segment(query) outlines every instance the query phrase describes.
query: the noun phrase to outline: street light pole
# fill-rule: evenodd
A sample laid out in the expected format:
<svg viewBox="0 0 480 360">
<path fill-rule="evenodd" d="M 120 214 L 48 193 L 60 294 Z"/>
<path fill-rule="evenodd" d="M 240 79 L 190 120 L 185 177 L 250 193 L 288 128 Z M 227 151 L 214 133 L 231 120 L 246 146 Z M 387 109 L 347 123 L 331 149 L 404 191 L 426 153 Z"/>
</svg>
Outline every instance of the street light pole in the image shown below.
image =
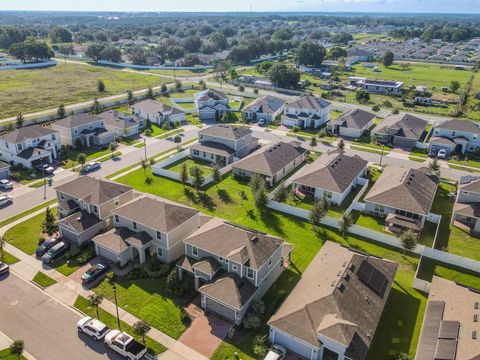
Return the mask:
<svg viewBox="0 0 480 360">
<path fill-rule="evenodd" d="M 382 144 L 382 147 L 380 159 L 380 166 L 382 166 L 382 162 L 384 151 L 384 146 L 386 145 Z"/>
<path fill-rule="evenodd" d="M 114 296 L 116 311 L 117 321 L 119 330 L 122 331 L 121 329 L 121 325 L 119 316 L 119 312 L 117 300 L 117 290 L 115 285 L 111 286 L 113 287 Z"/>
<path fill-rule="evenodd" d="M 42 166 L 43 178 L 44 195 L 43 199 L 46 200 L 46 179 L 45 174 L 44 159 L 42 159 Z"/>
<path fill-rule="evenodd" d="M 144 143 L 144 151 L 145 161 L 147 161 L 147 151 L 146 144 L 146 140 L 145 138 L 143 139 Z"/>
</svg>

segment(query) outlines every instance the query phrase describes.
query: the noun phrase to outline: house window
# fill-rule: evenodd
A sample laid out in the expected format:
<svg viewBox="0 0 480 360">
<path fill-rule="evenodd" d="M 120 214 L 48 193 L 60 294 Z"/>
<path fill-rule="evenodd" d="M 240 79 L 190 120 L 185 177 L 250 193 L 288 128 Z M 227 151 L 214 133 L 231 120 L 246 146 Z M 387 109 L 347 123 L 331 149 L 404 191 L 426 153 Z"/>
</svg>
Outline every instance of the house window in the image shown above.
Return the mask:
<svg viewBox="0 0 480 360">
<path fill-rule="evenodd" d="M 196 247 L 192 247 L 192 255 L 196 257 L 198 256 L 198 248 Z"/>
<path fill-rule="evenodd" d="M 157 239 L 160 239 L 161 241 L 162 235 L 161 237 L 161 232 L 157 231 L 156 234 Z"/>
<path fill-rule="evenodd" d="M 119 223 L 119 216 L 117 215 L 115 215 L 115 223 Z"/>
<path fill-rule="evenodd" d="M 52 134 L 52 141 L 55 141 L 56 139 L 56 138 L 55 134 Z"/>
<path fill-rule="evenodd" d="M 247 268 L 247 278 L 252 279 L 250 280 L 254 280 L 254 273 L 253 269 L 249 268 Z"/>
<path fill-rule="evenodd" d="M 461 192 L 465 195 L 469 195 L 469 192 L 467 191 L 463 191 Z"/>
<path fill-rule="evenodd" d="M 385 208 L 383 205 L 380 205 L 376 204 L 375 207 L 375 212 L 383 213 Z"/>
<path fill-rule="evenodd" d="M 224 260 L 225 264 L 227 264 L 228 266 L 229 261 L 230 260 L 226 259 Z"/>
<path fill-rule="evenodd" d="M 157 248 L 157 253 L 158 257 L 163 257 L 163 249 L 159 248 Z"/>
<path fill-rule="evenodd" d="M 74 134 L 77 134 L 78 132 L 78 130 L 76 129 L 74 129 Z"/>
<path fill-rule="evenodd" d="M 232 264 L 232 269 L 233 271 L 237 271 L 238 270 L 238 266 L 236 264 Z"/>
<path fill-rule="evenodd" d="M 324 197 L 328 199 L 331 199 L 332 197 L 332 192 L 326 191 L 324 191 Z"/>
<path fill-rule="evenodd" d="M 224 258 L 220 256 L 219 255 L 218 260 L 219 262 L 223 262 L 224 260 Z"/>
<path fill-rule="evenodd" d="M 456 134 L 456 132 L 454 131 L 453 132 L 452 130 L 451 135 L 453 138 Z"/>
<path fill-rule="evenodd" d="M 272 259 L 270 259 L 268 263 L 268 267 L 270 267 L 272 263 Z"/>
<path fill-rule="evenodd" d="M 93 206 L 93 209 L 94 213 L 98 214 L 98 207 L 97 206 Z"/>
<path fill-rule="evenodd" d="M 199 156 L 199 151 L 197 150 L 193 150 L 193 154 L 196 156 Z"/>
<path fill-rule="evenodd" d="M 22 149 L 22 144 L 21 143 L 17 145 L 18 150 L 21 151 Z"/>
<path fill-rule="evenodd" d="M 137 231 L 137 224 L 134 220 L 132 223 L 132 226 L 135 231 L 136 229 Z"/>
<path fill-rule="evenodd" d="M 63 201 L 64 199 L 64 194 L 62 193 L 60 193 L 60 197 Z"/>
<path fill-rule="evenodd" d="M 118 206 L 120 201 L 119 202 L 119 198 L 118 197 L 114 199 L 114 206 Z"/>
</svg>

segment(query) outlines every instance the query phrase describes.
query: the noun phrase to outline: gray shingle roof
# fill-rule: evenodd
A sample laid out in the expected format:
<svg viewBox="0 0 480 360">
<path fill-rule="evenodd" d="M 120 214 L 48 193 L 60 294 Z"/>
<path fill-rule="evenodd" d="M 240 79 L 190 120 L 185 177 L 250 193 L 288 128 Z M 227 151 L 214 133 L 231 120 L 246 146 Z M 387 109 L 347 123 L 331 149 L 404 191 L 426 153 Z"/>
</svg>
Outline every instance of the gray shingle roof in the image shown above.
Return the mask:
<svg viewBox="0 0 480 360">
<path fill-rule="evenodd" d="M 199 211 L 188 207 L 148 197 L 143 197 L 132 201 L 112 211 L 114 214 L 162 232 L 168 232 L 178 227 L 194 216 L 199 213 Z"/>
<path fill-rule="evenodd" d="M 412 115 L 410 114 L 401 114 L 397 115 L 392 115 L 387 117 L 375 128 L 374 132 L 384 134 L 392 135 L 396 136 L 409 138 L 418 140 L 422 135 L 425 128 L 428 123 L 428 121 Z"/>
<path fill-rule="evenodd" d="M 333 151 L 318 158 L 311 164 L 307 166 L 294 176 L 292 182 L 311 187 L 339 193 L 343 193 L 347 188 L 366 167 L 368 162 L 357 155 L 349 156 L 344 153 L 337 151 Z"/>
<path fill-rule="evenodd" d="M 59 220 L 59 224 L 63 224 L 68 225 L 73 228 L 74 228 L 77 233 L 81 233 L 100 223 L 102 220 L 84 210 L 82 210 L 74 213 L 65 218 Z"/>
<path fill-rule="evenodd" d="M 292 107 L 302 109 L 306 109 L 313 110 L 326 108 L 327 106 L 331 105 L 331 103 L 322 99 L 317 98 L 313 96 L 302 96 L 297 100 L 292 102 L 287 105 L 290 109 Z"/>
<path fill-rule="evenodd" d="M 480 129 L 478 123 L 469 120 L 465 120 L 454 119 L 446 121 L 443 123 L 435 126 L 435 128 L 451 130 L 455 131 L 459 131 L 475 133 L 480 133 Z"/>
<path fill-rule="evenodd" d="M 83 176 L 55 188 L 56 190 L 69 195 L 73 197 L 87 202 L 94 205 L 100 205 L 121 195 L 129 191 L 133 191 L 131 187 L 108 181 L 99 179 L 89 176 Z"/>
<path fill-rule="evenodd" d="M 190 148 L 194 150 L 203 151 L 227 157 L 235 153 L 236 152 L 224 144 L 208 141 L 206 142 L 200 143 L 192 145 Z"/>
<path fill-rule="evenodd" d="M 172 114 L 178 114 L 183 113 L 185 112 L 175 107 L 170 106 L 161 102 L 149 99 L 148 99 L 135 104 L 133 107 L 137 110 L 148 113 L 157 113 L 161 115 L 164 113 L 168 112 L 172 112 Z"/>
<path fill-rule="evenodd" d="M 460 186 L 462 190 L 464 190 L 472 192 L 480 193 L 480 178 L 479 180 L 475 180 L 468 183 Z"/>
<path fill-rule="evenodd" d="M 430 170 L 426 168 L 416 169 L 408 169 L 388 166 L 365 197 L 365 201 L 379 204 L 397 209 L 403 210 L 422 215 L 428 215 L 431 209 L 438 185 L 438 178 L 431 174 Z"/>
<path fill-rule="evenodd" d="M 264 146 L 246 157 L 233 164 L 234 168 L 242 169 L 250 172 L 262 174 L 268 176 L 272 176 L 285 167 L 303 154 L 304 154 L 306 150 L 300 147 L 281 141 L 272 145 Z M 296 165 L 300 165 L 300 161 L 299 163 Z"/>
<path fill-rule="evenodd" d="M 153 240 L 152 237 L 145 232 L 134 232 L 129 229 L 121 227 L 122 228 L 114 228 L 102 234 L 96 236 L 91 240 L 95 243 L 105 247 L 119 254 L 126 250 L 130 246 L 128 245 L 135 246 L 141 248 L 149 243 Z"/>
<path fill-rule="evenodd" d="M 207 89 L 199 92 L 195 94 L 195 99 L 199 101 L 207 101 L 211 99 L 216 101 L 220 100 L 224 100 L 228 99 L 227 95 L 224 93 L 218 90 L 214 89 Z"/>
<path fill-rule="evenodd" d="M 1 161 L 0 162 L 0 170 L 3 170 L 11 167 L 11 165 L 5 162 Z"/>
<path fill-rule="evenodd" d="M 105 121 L 105 124 L 118 128 L 127 129 L 131 127 L 135 126 L 143 119 L 136 115 L 128 114 L 114 110 L 109 110 L 97 115 Z"/>
<path fill-rule="evenodd" d="M 354 109 L 344 113 L 336 119 L 332 121 L 332 124 L 336 124 L 346 128 L 359 129 L 363 129 L 370 122 L 375 119 L 376 115 L 361 109 Z"/>
<path fill-rule="evenodd" d="M 67 128 L 73 128 L 82 126 L 87 125 L 91 123 L 97 122 L 102 120 L 102 118 L 98 116 L 87 113 L 81 113 L 79 114 L 73 115 L 57 121 L 53 124 L 55 125 Z"/>
<path fill-rule="evenodd" d="M 37 138 L 58 133 L 58 132 L 49 128 L 41 126 L 35 125 L 30 126 L 26 126 L 12 131 L 7 133 L 0 136 L 0 140 L 15 144 L 23 142 L 30 139 L 37 139 Z"/>
<path fill-rule="evenodd" d="M 199 135 L 206 135 L 211 136 L 218 137 L 223 139 L 234 140 L 240 139 L 252 133 L 249 127 L 243 126 L 218 125 L 217 125 L 213 125 L 199 131 Z"/>
<path fill-rule="evenodd" d="M 258 98 L 243 108 L 242 112 L 249 112 L 253 111 L 253 107 L 259 107 L 258 113 L 273 114 L 279 110 L 285 103 L 285 101 L 279 98 L 270 95 L 266 95 Z"/>
</svg>

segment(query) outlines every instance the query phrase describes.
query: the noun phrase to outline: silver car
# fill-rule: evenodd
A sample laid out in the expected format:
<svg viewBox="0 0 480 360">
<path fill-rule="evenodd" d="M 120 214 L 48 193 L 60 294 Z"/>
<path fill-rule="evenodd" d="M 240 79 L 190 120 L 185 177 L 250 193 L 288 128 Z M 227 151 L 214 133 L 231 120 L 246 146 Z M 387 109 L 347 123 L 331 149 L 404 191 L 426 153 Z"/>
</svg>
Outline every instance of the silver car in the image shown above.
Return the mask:
<svg viewBox="0 0 480 360">
<path fill-rule="evenodd" d="M 13 203 L 13 198 L 11 196 L 7 195 L 1 195 L 0 198 L 0 206 L 4 206 Z"/>
<path fill-rule="evenodd" d="M 7 179 L 1 179 L 0 182 L 0 188 L 5 190 L 9 190 L 13 188 L 13 186 L 12 182 Z"/>
</svg>

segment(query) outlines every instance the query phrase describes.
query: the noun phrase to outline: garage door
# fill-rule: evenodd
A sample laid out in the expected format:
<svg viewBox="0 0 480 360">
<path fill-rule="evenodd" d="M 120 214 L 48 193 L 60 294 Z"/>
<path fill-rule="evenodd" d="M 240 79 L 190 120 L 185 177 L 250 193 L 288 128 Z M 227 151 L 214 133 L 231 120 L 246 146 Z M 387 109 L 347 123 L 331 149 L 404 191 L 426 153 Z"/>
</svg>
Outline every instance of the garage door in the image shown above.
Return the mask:
<svg viewBox="0 0 480 360">
<path fill-rule="evenodd" d="M 413 148 L 416 142 L 415 140 L 400 137 L 396 137 L 395 140 L 395 145 L 399 147 L 408 148 Z"/>
<path fill-rule="evenodd" d="M 288 126 L 292 127 L 296 125 L 296 121 L 291 119 L 282 119 L 282 123 L 284 126 Z"/>
<path fill-rule="evenodd" d="M 7 168 L 3 170 L 0 170 L 0 179 L 5 179 L 9 178 L 9 174 L 10 172 L 9 168 Z"/>
<path fill-rule="evenodd" d="M 289 350 L 307 359 L 311 359 L 312 349 L 309 347 L 298 341 L 294 338 L 279 332 L 275 331 L 275 336 L 274 340 L 275 344 L 281 345 L 285 347 Z"/>
<path fill-rule="evenodd" d="M 101 256 L 115 263 L 117 262 L 117 254 L 107 249 L 97 245 L 96 247 L 97 251 L 97 255 Z"/>
<path fill-rule="evenodd" d="M 73 243 L 78 244 L 78 234 L 75 234 L 77 233 L 64 229 L 66 228 L 61 228 L 61 235 L 68 240 L 72 241 Z"/>
</svg>

